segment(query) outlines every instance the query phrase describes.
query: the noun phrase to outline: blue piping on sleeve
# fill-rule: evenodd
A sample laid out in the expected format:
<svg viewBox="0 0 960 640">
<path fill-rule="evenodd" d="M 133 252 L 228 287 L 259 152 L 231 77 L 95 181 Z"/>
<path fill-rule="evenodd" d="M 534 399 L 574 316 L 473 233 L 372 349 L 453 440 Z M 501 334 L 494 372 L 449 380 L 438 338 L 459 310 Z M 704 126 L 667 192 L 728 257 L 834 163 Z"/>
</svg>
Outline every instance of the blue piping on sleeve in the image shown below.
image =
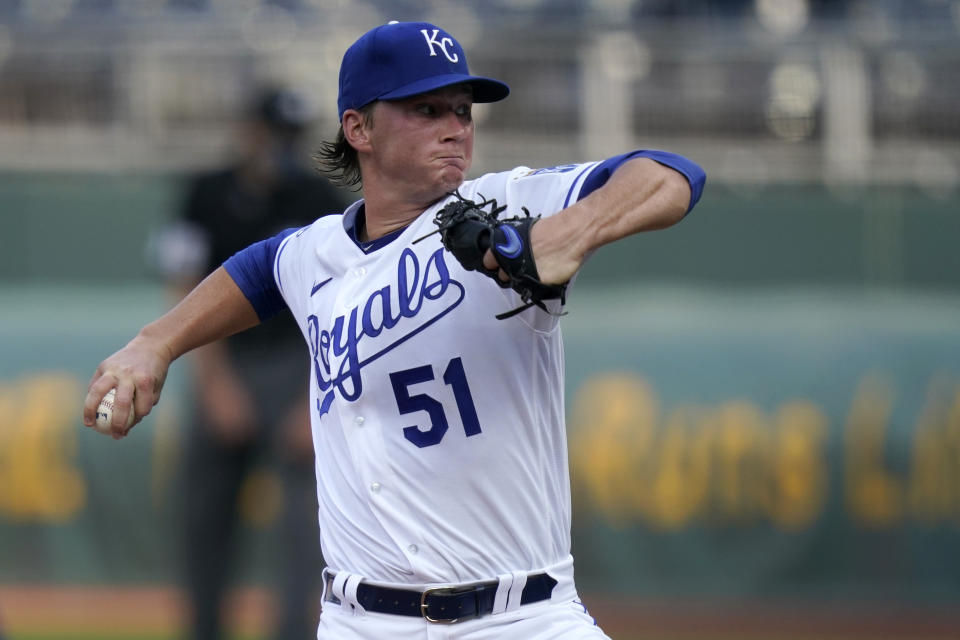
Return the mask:
<svg viewBox="0 0 960 640">
<path fill-rule="evenodd" d="M 603 186 L 616 169 L 629 160 L 638 157 L 646 157 L 677 171 L 686 177 L 691 189 L 691 197 L 687 212 L 688 213 L 700 199 L 705 183 L 706 177 L 705 173 L 701 167 L 687 158 L 669 152 L 654 150 L 638 150 L 610 158 L 598 164 L 587 177 L 578 195 L 578 200 L 584 198 L 598 188 Z"/>
<path fill-rule="evenodd" d="M 277 235 L 253 244 L 236 253 L 222 264 L 249 301 L 262 322 L 288 308 L 273 274 L 274 261 L 281 244 L 285 238 L 299 229 L 291 228 L 283 231 Z"/>
<path fill-rule="evenodd" d="M 572 195 L 578 184 L 580 184 L 581 180 L 586 172 L 595 167 L 587 166 L 577 176 L 567 193 L 563 206 L 565 208 L 569 206 Z M 578 196 L 578 200 L 586 195 L 586 194 Z"/>
</svg>

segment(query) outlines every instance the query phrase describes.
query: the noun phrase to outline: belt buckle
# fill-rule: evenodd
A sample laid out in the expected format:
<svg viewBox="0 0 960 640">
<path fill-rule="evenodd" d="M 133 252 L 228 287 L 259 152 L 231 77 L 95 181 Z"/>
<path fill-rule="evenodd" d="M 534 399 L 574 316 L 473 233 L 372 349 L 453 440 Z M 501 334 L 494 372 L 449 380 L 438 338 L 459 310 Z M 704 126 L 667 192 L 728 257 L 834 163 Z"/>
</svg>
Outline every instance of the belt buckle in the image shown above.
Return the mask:
<svg viewBox="0 0 960 640">
<path fill-rule="evenodd" d="M 431 623 L 442 624 L 452 624 L 458 622 L 460 618 L 445 619 L 447 618 L 433 618 L 428 615 L 428 605 L 426 601 L 430 594 L 443 591 L 456 593 L 456 589 L 449 587 L 432 587 L 424 590 L 421 595 L 420 602 L 420 612 L 422 617 L 427 621 Z"/>
</svg>

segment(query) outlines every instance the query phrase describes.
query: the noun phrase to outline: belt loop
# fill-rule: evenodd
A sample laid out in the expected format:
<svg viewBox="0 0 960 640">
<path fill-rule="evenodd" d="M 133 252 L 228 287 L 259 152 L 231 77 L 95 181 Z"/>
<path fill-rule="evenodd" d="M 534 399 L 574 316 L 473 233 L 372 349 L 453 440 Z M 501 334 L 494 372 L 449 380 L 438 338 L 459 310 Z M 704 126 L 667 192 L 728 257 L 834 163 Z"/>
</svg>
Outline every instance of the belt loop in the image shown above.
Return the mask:
<svg viewBox="0 0 960 640">
<path fill-rule="evenodd" d="M 362 580 L 361 576 L 344 571 L 336 572 L 331 588 L 331 593 L 341 601 L 341 605 L 349 606 L 353 613 L 362 615 L 365 614 L 365 610 L 358 601 L 357 596 L 357 588 Z"/>
<path fill-rule="evenodd" d="M 333 582 L 331 586 L 331 591 L 333 595 L 343 603 L 345 599 L 344 590 L 344 585 L 347 579 L 351 574 L 345 571 L 339 571 L 334 576 Z"/>
<path fill-rule="evenodd" d="M 365 615 L 366 611 L 364 607 L 359 602 L 357 595 L 357 590 L 362 580 L 361 576 L 351 573 L 344 586 L 344 592 L 347 602 L 349 602 L 355 615 Z"/>
<path fill-rule="evenodd" d="M 498 584 L 492 608 L 491 614 L 497 614 L 504 613 L 507 607 L 508 595 L 513 582 L 513 575 L 509 573 L 497 575 Z"/>
<path fill-rule="evenodd" d="M 527 572 L 512 572 L 512 584 L 510 588 L 508 599 L 506 607 L 506 611 L 513 611 L 519 608 L 521 604 L 522 593 L 527 581 Z"/>
</svg>

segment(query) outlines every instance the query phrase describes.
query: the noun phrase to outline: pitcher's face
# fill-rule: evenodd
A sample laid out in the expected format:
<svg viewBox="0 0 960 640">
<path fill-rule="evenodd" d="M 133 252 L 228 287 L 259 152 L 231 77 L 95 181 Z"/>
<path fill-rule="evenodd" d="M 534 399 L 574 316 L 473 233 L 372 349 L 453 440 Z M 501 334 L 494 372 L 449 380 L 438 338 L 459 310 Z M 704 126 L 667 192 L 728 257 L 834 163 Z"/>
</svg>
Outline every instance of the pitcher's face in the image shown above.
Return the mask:
<svg viewBox="0 0 960 640">
<path fill-rule="evenodd" d="M 458 85 L 399 100 L 377 102 L 373 118 L 373 126 L 367 130 L 371 149 L 370 166 L 364 170 L 374 170 L 402 189 L 423 194 L 427 205 L 454 190 L 464 181 L 471 166 L 474 135 L 474 124 L 471 116 L 473 101 L 469 86 Z"/>
</svg>

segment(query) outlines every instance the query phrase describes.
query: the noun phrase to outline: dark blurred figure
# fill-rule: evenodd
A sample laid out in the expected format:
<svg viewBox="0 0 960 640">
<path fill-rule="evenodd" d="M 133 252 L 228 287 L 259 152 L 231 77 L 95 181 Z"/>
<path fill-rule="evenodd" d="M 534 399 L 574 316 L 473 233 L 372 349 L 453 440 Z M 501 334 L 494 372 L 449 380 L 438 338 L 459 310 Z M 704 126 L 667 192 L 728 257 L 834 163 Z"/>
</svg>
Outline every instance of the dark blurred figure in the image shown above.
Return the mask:
<svg viewBox="0 0 960 640">
<path fill-rule="evenodd" d="M 220 640 L 224 635 L 224 597 L 232 580 L 240 491 L 251 470 L 267 462 L 278 473 L 283 491 L 279 547 L 277 551 L 279 616 L 274 637 L 280 640 L 301 640 L 314 636 L 319 613 L 318 590 L 321 572 L 313 450 L 308 411 L 308 385 L 303 366 L 303 338 L 289 312 L 253 330 L 196 351 L 191 362 L 192 415 L 187 433 L 183 478 L 184 555 L 186 587 L 192 609 L 191 633 L 194 640 Z M 301 145 L 311 117 L 301 96 L 288 90 L 270 90 L 257 97 L 236 133 L 236 161 L 229 166 L 191 179 L 180 218 L 157 236 L 153 249 L 159 268 L 176 290 L 177 300 L 236 251 L 287 228 L 305 226 L 320 216 L 342 210 L 346 197 L 301 160 Z"/>
</svg>

